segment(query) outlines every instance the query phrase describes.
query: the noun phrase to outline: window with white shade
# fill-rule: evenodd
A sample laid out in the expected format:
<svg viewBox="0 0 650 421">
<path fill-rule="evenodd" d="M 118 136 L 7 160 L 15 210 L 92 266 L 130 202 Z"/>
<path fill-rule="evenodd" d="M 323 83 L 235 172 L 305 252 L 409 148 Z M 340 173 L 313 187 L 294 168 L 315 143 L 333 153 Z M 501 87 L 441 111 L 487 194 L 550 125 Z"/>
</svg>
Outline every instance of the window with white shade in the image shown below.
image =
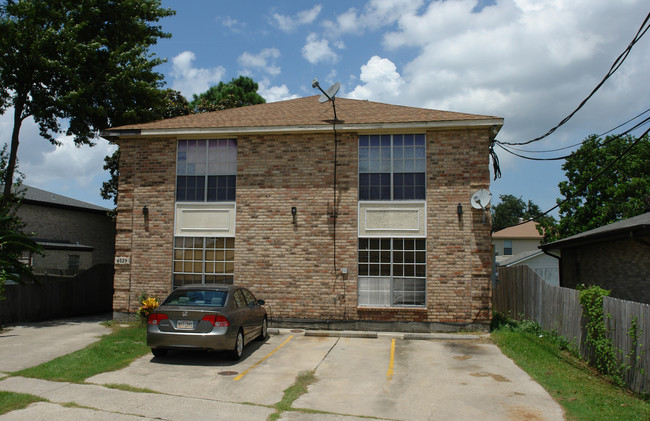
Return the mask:
<svg viewBox="0 0 650 421">
<path fill-rule="evenodd" d="M 237 154 L 237 143 L 235 139 L 196 139 L 192 140 L 178 140 L 177 165 L 176 202 L 210 202 L 235 201 L 236 189 Z"/>
<path fill-rule="evenodd" d="M 422 307 L 426 305 L 426 238 L 360 238 L 358 252 L 358 306 L 382 307 L 403 306 L 415 306 Z"/>
</svg>

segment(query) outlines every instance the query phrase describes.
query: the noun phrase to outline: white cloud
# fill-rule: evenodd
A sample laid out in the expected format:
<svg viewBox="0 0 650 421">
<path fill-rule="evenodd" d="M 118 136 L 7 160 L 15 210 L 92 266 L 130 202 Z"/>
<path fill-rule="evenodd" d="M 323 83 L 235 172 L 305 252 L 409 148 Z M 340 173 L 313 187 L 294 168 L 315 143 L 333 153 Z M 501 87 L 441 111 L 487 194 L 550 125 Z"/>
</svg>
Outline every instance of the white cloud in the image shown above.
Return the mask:
<svg viewBox="0 0 650 421">
<path fill-rule="evenodd" d="M 248 52 L 244 52 L 238 59 L 238 63 L 248 71 L 251 68 L 257 68 L 271 75 L 277 75 L 281 73 L 281 68 L 275 64 L 275 60 L 279 58 L 281 54 L 279 50 L 275 48 L 266 48 L 256 55 L 252 54 Z"/>
<path fill-rule="evenodd" d="M 60 135 L 56 137 L 57 141 L 61 142 L 61 146 L 55 146 L 40 136 L 37 125 L 31 117 L 23 122 L 20 133 L 20 142 L 18 150 L 18 170 L 25 175 L 24 184 L 106 207 L 113 207 L 112 203 L 101 199 L 99 192 L 102 182 L 108 180 L 109 174 L 103 169 L 104 157 L 113 153 L 117 147 L 100 138 L 93 141 L 97 144 L 93 147 L 87 146 L 76 147 L 71 136 Z M 0 118 L 0 133 L 11 133 L 12 126 L 13 109 L 8 109 Z"/>
<path fill-rule="evenodd" d="M 270 83 L 268 79 L 264 79 L 258 83 L 259 87 L 258 92 L 266 101 L 268 103 L 292 99 L 298 98 L 299 96 L 295 94 L 291 94 L 287 86 L 284 84 L 280 86 L 270 86 Z"/>
<path fill-rule="evenodd" d="M 377 56 L 373 56 L 367 63 L 361 67 L 360 80 L 364 85 L 358 85 L 346 96 L 353 99 L 365 99 L 379 101 L 389 101 L 396 102 L 400 94 L 400 90 L 404 82 L 397 70 L 395 64 L 386 58 L 381 58 Z"/>
<path fill-rule="evenodd" d="M 209 69 L 193 67 L 193 63 L 197 56 L 191 51 L 185 51 L 175 56 L 172 60 L 173 68 L 170 74 L 173 77 L 172 88 L 181 92 L 186 98 L 191 99 L 194 94 L 202 93 L 212 86 L 218 84 L 222 79 L 225 73 L 225 69 L 220 66 Z"/>
<path fill-rule="evenodd" d="M 370 0 L 366 5 L 363 11 L 359 12 L 356 8 L 351 8 L 336 17 L 336 21 L 325 21 L 323 24 L 331 36 L 336 36 L 333 34 L 362 33 L 367 29 L 371 29 L 375 30 L 382 27 L 394 24 L 400 16 L 411 14 L 416 12 L 423 4 L 423 0 Z"/>
<path fill-rule="evenodd" d="M 221 17 L 216 20 L 223 26 L 227 28 L 231 31 L 235 33 L 239 33 L 243 32 L 246 27 L 246 22 L 241 22 L 228 16 L 224 17 Z"/>
<path fill-rule="evenodd" d="M 287 16 L 276 13 L 273 14 L 272 17 L 276 25 L 284 32 L 289 33 L 295 30 L 297 27 L 313 23 L 322 10 L 322 6 L 318 4 L 311 9 L 300 11 L 294 16 Z"/>
<path fill-rule="evenodd" d="M 333 63 L 338 60 L 338 56 L 330 46 L 328 39 L 319 39 L 318 34 L 312 33 L 307 36 L 306 43 L 302 49 L 302 55 L 309 63 L 314 64 L 321 62 L 326 62 Z"/>
<path fill-rule="evenodd" d="M 600 80 L 613 61 L 629 42 L 641 20 L 639 12 L 644 9 L 640 1 L 628 0 L 625 8 L 618 7 L 605 0 L 579 1 L 547 0 L 542 2 L 527 0 L 502 0 L 475 13 L 476 0 L 430 2 L 426 9 L 402 13 L 396 21 L 398 29 L 384 34 L 384 46 L 390 51 L 400 52 L 411 47 L 416 54 L 400 66 L 404 83 L 398 101 L 427 107 L 502 116 L 506 118 L 502 136 L 513 139 L 539 135 L 540 127 L 550 128 L 575 108 Z M 648 66 L 648 41 L 638 44 L 621 71 L 605 85 L 593 102 L 594 112 L 598 107 L 612 110 L 612 103 L 602 101 L 610 90 L 616 90 L 621 106 L 618 111 L 630 116 L 641 102 L 631 85 L 642 86 Z M 586 112 L 575 119 L 590 120 Z M 606 37 L 602 28 L 608 28 Z M 602 124 L 597 118 L 593 123 Z"/>
<path fill-rule="evenodd" d="M 83 189 L 95 184 L 96 178 L 101 178 L 108 174 L 103 169 L 104 157 L 111 154 L 116 150 L 117 146 L 109 144 L 105 139 L 97 139 L 95 146 L 75 146 L 72 136 L 61 135 L 57 137 L 57 141 L 61 142 L 61 145 L 53 149 L 43 151 L 40 162 L 21 161 L 21 169 L 26 175 L 25 184 L 37 186 L 49 184 L 76 185 Z"/>
</svg>

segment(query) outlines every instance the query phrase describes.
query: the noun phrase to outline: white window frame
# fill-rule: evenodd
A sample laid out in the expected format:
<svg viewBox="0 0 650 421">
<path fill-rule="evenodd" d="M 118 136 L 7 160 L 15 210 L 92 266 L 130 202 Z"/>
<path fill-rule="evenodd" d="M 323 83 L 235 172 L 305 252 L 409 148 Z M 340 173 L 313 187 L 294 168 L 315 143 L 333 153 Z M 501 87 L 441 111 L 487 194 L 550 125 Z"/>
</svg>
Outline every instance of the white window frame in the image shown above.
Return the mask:
<svg viewBox="0 0 650 421">
<path fill-rule="evenodd" d="M 361 199 L 359 195 L 359 201 L 414 201 L 426 201 L 427 192 L 426 191 L 426 157 L 427 143 L 426 134 L 422 133 L 403 133 L 399 134 L 382 134 L 360 135 L 357 141 L 358 173 L 358 191 L 361 192 L 360 177 L 361 174 L 388 174 L 389 179 L 390 199 L 377 199 L 375 198 Z M 367 137 L 370 143 L 372 136 L 379 136 L 381 144 L 381 136 L 390 136 L 390 146 L 383 146 L 379 145 L 379 149 L 389 149 L 390 171 L 369 172 L 361 172 L 361 144 L 360 140 L 362 136 Z M 424 167 L 422 171 L 397 171 L 395 167 L 395 163 L 400 160 L 404 161 L 405 157 L 399 158 L 395 157 L 395 136 L 422 136 L 424 139 L 423 152 L 423 156 L 414 155 L 414 161 L 421 161 Z M 422 174 L 424 178 L 424 197 L 416 199 L 411 198 L 403 199 L 395 199 L 395 193 L 394 176 L 399 173 L 410 174 Z M 414 145 L 413 148 L 419 148 L 419 146 Z M 373 161 L 369 157 L 369 162 Z"/>
<path fill-rule="evenodd" d="M 361 273 L 361 264 L 369 264 L 373 262 L 367 263 L 359 261 L 359 255 L 362 251 L 361 246 L 361 240 L 374 241 L 390 241 L 390 249 L 371 249 L 368 246 L 368 253 L 375 252 L 379 252 L 380 256 L 385 252 L 390 252 L 390 259 L 384 262 L 374 263 L 380 266 L 380 273 L 376 275 L 370 275 L 370 270 L 368 275 L 358 275 L 357 286 L 357 302 L 359 307 L 416 308 L 426 308 L 427 298 L 427 239 L 418 237 L 384 237 L 380 238 L 359 238 L 359 243 L 357 247 L 358 257 L 357 256 L 358 273 Z M 424 268 L 424 276 L 407 276 L 395 274 L 395 267 L 405 262 L 399 262 L 395 261 L 395 253 L 409 251 L 404 248 L 398 250 L 395 247 L 395 241 L 401 241 L 411 240 L 416 241 L 413 251 L 415 254 L 415 262 L 413 263 L 415 267 L 419 266 Z M 401 291 L 402 293 L 409 292 L 416 292 L 423 293 L 423 304 L 395 304 L 396 296 L 400 291 L 396 290 L 396 281 L 405 280 L 406 281 L 411 280 L 415 282 L 423 282 L 424 290 L 412 291 Z M 387 288 L 373 290 L 360 287 L 362 283 L 370 284 L 374 282 L 375 286 L 381 283 L 388 283 Z M 390 266 L 390 274 L 381 274 L 381 265 L 386 265 Z M 424 253 L 424 262 L 417 262 L 417 253 Z M 424 248 L 418 250 L 417 245 L 418 240 L 424 240 Z M 372 302 L 372 294 L 379 299 Z M 367 294 L 368 299 L 362 297 Z"/>
</svg>

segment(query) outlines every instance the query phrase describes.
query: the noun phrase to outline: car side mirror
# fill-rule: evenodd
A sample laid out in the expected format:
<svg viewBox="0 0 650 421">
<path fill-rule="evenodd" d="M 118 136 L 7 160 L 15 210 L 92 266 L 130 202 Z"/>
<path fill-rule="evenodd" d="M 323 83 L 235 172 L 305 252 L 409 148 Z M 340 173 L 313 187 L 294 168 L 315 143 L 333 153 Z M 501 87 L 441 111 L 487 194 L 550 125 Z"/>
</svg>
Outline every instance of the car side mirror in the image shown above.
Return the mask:
<svg viewBox="0 0 650 421">
<path fill-rule="evenodd" d="M 261 306 L 265 304 L 265 301 L 261 299 L 258 299 L 257 302 L 257 304 Z"/>
</svg>

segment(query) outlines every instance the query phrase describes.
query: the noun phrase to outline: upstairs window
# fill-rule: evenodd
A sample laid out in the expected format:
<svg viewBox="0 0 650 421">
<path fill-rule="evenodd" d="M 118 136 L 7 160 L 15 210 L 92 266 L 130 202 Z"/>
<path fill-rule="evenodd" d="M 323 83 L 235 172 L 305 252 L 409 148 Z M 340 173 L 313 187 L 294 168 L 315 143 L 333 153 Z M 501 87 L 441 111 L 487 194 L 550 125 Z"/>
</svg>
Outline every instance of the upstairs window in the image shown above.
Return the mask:
<svg viewBox="0 0 650 421">
<path fill-rule="evenodd" d="M 359 200 L 376 200 L 380 201 L 401 200 L 424 200 L 426 196 L 425 170 L 426 164 L 425 134 L 409 134 L 407 135 L 365 135 L 359 136 Z"/>
<path fill-rule="evenodd" d="M 513 251 L 512 242 L 512 240 L 504 240 L 504 255 L 512 255 Z"/>
<path fill-rule="evenodd" d="M 177 202 L 202 202 L 235 201 L 237 161 L 237 144 L 235 139 L 211 139 L 209 140 L 179 140 L 177 156 L 177 177 L 176 198 Z"/>
</svg>

